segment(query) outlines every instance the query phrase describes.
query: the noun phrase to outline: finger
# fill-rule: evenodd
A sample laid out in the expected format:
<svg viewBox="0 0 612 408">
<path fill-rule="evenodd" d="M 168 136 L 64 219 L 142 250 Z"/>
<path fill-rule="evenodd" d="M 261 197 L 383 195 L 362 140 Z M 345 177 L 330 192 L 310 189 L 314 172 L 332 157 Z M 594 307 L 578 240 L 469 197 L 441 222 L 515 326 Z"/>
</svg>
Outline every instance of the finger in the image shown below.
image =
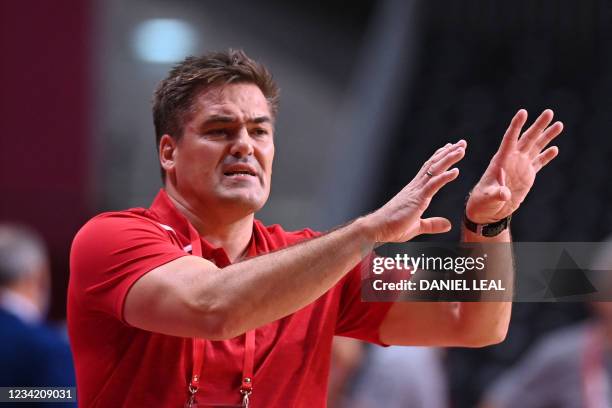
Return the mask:
<svg viewBox="0 0 612 408">
<path fill-rule="evenodd" d="M 558 155 L 559 151 L 558 146 L 551 146 L 538 155 L 534 160 L 533 163 L 536 172 L 539 171 Z"/>
<path fill-rule="evenodd" d="M 445 185 L 456 178 L 459 174 L 459 168 L 454 168 L 432 177 L 430 177 L 427 183 L 424 187 L 424 192 L 427 197 L 432 197 Z"/>
<path fill-rule="evenodd" d="M 460 139 L 459 141 L 455 143 L 455 146 L 460 147 L 464 149 L 467 147 L 467 141 L 463 139 Z"/>
<path fill-rule="evenodd" d="M 499 151 L 502 156 L 506 155 L 511 149 L 515 147 L 519 136 L 524 125 L 527 119 L 527 111 L 521 108 L 515 115 L 512 120 L 504 136 L 500 145 Z"/>
<path fill-rule="evenodd" d="M 442 148 L 435 152 L 433 156 L 430 158 L 429 163 L 434 163 L 438 161 L 448 154 L 461 147 L 465 148 L 466 143 L 463 139 L 453 144 L 449 143 Z"/>
<path fill-rule="evenodd" d="M 518 142 L 518 148 L 524 151 L 529 151 L 537 138 L 544 130 L 549 125 L 553 118 L 554 112 L 550 109 L 545 109 L 529 128 L 525 131 L 521 137 Z"/>
<path fill-rule="evenodd" d="M 457 148 L 445 156 L 439 161 L 432 164 L 429 168 L 429 172 L 434 175 L 440 174 L 445 171 L 454 164 L 461 160 L 465 154 L 465 150 L 462 148 Z"/>
<path fill-rule="evenodd" d="M 442 217 L 432 217 L 420 220 L 419 234 L 435 234 L 442 233 L 450 231 L 452 226 L 451 222 L 447 219 Z"/>
<path fill-rule="evenodd" d="M 451 143 L 447 143 L 446 145 L 440 148 L 434 152 L 434 153 L 429 160 L 434 161 L 441 156 L 444 152 L 448 151 L 449 147 L 453 146 L 452 145 Z"/>
<path fill-rule="evenodd" d="M 439 149 L 427 160 L 423 164 L 419 171 L 415 177 L 415 179 L 424 177 L 427 172 L 433 163 L 443 157 L 451 151 L 453 145 L 451 143 L 447 143 L 445 146 Z"/>
<path fill-rule="evenodd" d="M 510 200 L 511 196 L 511 191 L 507 186 L 503 185 L 499 185 L 497 186 L 491 186 L 487 187 L 484 191 L 484 196 L 487 197 L 487 201 L 491 200 L 500 201 L 504 202 Z"/>
<path fill-rule="evenodd" d="M 534 155 L 539 153 L 555 138 L 563 131 L 563 123 L 559 121 L 556 122 L 542 133 L 536 140 L 532 147 L 532 151 Z"/>
<path fill-rule="evenodd" d="M 435 151 L 433 155 L 427 160 L 424 162 L 421 168 L 417 174 L 415 178 L 424 175 L 431 165 L 434 162 L 447 153 L 448 153 L 449 149 L 452 145 L 451 143 L 447 143 L 446 145 L 442 147 Z"/>
<path fill-rule="evenodd" d="M 457 142 L 453 144 L 448 144 L 442 148 L 437 151 L 430 159 L 425 162 L 417 174 L 415 178 L 419 178 L 423 179 L 428 171 L 432 174 L 437 174 L 431 171 L 431 166 L 435 163 L 443 159 L 447 155 L 453 153 L 457 150 L 462 148 L 463 150 L 467 146 L 467 142 L 462 139 Z M 441 171 L 442 170 L 438 170 L 438 174 Z M 427 175 L 427 179 L 431 176 Z"/>
</svg>

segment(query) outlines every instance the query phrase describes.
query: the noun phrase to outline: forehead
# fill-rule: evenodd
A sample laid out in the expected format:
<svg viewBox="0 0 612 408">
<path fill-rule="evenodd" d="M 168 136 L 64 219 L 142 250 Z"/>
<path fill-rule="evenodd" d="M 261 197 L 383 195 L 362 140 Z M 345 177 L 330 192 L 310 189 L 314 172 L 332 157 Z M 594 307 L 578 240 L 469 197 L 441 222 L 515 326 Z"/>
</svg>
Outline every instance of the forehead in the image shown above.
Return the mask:
<svg viewBox="0 0 612 408">
<path fill-rule="evenodd" d="M 250 83 L 233 83 L 218 85 L 205 89 L 199 93 L 195 99 L 194 104 L 195 118 L 205 119 L 207 117 L 219 115 L 236 117 L 239 120 L 247 120 L 251 118 L 266 116 L 271 117 L 269 104 L 265 97 L 257 85 Z"/>
</svg>

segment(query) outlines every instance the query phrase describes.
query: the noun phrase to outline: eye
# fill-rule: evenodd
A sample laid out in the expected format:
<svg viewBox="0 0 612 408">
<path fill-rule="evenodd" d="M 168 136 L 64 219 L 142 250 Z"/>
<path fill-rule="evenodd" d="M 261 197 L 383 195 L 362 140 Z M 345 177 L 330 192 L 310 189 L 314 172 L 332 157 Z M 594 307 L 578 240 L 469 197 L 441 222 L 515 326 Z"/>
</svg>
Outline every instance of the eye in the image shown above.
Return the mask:
<svg viewBox="0 0 612 408">
<path fill-rule="evenodd" d="M 228 130 L 224 128 L 218 128 L 214 129 L 206 130 L 205 135 L 210 136 L 216 137 L 220 137 L 224 136 L 228 134 Z"/>
<path fill-rule="evenodd" d="M 258 127 L 259 128 L 255 128 L 252 130 L 252 134 L 256 136 L 264 136 L 269 134 L 268 130 L 264 128 Z"/>
</svg>

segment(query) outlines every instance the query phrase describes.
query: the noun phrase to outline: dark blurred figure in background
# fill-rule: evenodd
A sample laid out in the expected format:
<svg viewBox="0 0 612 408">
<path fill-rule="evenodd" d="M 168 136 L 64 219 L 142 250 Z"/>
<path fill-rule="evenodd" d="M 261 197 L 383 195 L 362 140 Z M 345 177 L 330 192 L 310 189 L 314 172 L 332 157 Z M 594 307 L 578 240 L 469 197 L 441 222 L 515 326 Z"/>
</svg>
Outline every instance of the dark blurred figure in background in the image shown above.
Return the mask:
<svg viewBox="0 0 612 408">
<path fill-rule="evenodd" d="M 41 238 L 32 231 L 22 226 L 0 224 L 0 386 L 45 387 L 57 386 L 66 387 L 75 385 L 74 373 L 71 355 L 67 340 L 61 333 L 47 326 L 45 319 L 50 297 L 50 275 L 46 248 Z"/>
<path fill-rule="evenodd" d="M 352 339 L 335 337 L 332 350 L 332 365 L 329 390 L 329 408 L 352 408 L 444 408 L 450 406 L 447 375 L 444 364 L 444 349 L 431 347 L 398 347 L 378 348 L 370 347 L 363 343 Z"/>
<path fill-rule="evenodd" d="M 590 321 L 582 322 L 555 331 L 545 336 L 510 370 L 502 375 L 489 390 L 482 405 L 483 408 L 504 408 L 508 407 L 537 408 L 553 407 L 560 408 L 607 408 L 612 406 L 612 302 L 592 302 L 593 317 Z M 612 236 L 597 255 L 591 269 L 609 275 L 612 269 Z M 603 278 L 610 280 L 608 275 Z"/>
<path fill-rule="evenodd" d="M 353 407 L 360 408 L 375 408 L 379 407 L 394 408 L 442 408 L 449 407 L 448 382 L 443 361 L 444 349 L 431 347 L 390 347 L 386 349 L 368 347 L 369 351 L 364 365 L 356 378 L 352 395 Z"/>
</svg>

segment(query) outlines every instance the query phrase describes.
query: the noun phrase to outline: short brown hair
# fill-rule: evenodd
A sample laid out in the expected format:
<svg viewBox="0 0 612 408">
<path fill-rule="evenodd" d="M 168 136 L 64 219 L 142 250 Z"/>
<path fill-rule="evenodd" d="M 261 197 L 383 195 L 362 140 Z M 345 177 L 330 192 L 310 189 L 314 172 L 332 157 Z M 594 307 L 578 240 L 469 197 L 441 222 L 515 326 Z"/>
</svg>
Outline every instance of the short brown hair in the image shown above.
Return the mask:
<svg viewBox="0 0 612 408">
<path fill-rule="evenodd" d="M 167 77 L 160 82 L 154 94 L 153 107 L 153 115 L 157 149 L 161 138 L 164 134 L 168 134 L 178 140 L 182 137 L 184 123 L 189 119 L 189 115 L 192 111 L 194 98 L 205 88 L 213 85 L 243 82 L 252 83 L 258 86 L 267 100 L 273 117 L 278 112 L 279 89 L 267 68 L 262 64 L 248 57 L 243 50 L 228 49 L 227 51 L 207 53 L 199 57 L 189 56 L 171 69 Z M 165 180 L 165 173 L 162 168 L 162 180 Z"/>
</svg>

